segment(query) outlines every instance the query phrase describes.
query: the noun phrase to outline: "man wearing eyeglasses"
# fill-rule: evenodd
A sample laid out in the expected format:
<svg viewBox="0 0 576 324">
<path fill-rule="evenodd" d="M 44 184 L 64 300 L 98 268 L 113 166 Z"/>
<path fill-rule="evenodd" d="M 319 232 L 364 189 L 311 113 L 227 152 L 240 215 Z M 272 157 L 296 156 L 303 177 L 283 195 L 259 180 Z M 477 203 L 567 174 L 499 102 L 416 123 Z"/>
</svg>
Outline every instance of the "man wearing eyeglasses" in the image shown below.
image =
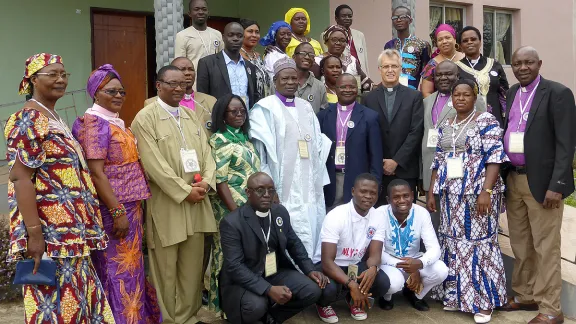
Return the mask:
<svg viewBox="0 0 576 324">
<path fill-rule="evenodd" d="M 314 63 L 315 54 L 314 49 L 310 43 L 302 42 L 296 48 L 293 57 L 297 67 L 298 83 L 297 97 L 301 98 L 309 102 L 316 114 L 322 109 L 324 109 L 328 106 L 328 102 L 326 92 L 326 88 L 322 82 L 315 78 L 313 73 L 310 70 Z"/>
<path fill-rule="evenodd" d="M 174 66 L 165 66 L 159 70 L 156 85 L 158 92 L 158 98 L 156 102 L 143 108 L 136 116 L 131 126 L 136 137 L 142 164 L 148 176 L 152 197 L 148 200 L 146 214 L 147 237 L 151 279 L 157 291 L 159 305 L 165 323 L 198 323 L 196 315 L 201 306 L 203 263 L 205 237 L 217 231 L 214 215 L 207 193 L 216 188 L 214 175 L 216 167 L 204 128 L 198 121 L 193 111 L 180 105 L 188 84 L 183 72 Z"/>
<path fill-rule="evenodd" d="M 416 37 L 410 33 L 410 25 L 413 20 L 411 16 L 411 12 L 409 8 L 402 6 L 393 9 L 392 18 L 393 25 L 397 32 L 397 37 L 386 43 L 384 49 L 396 49 L 401 53 L 402 65 L 402 73 L 400 79 L 401 84 L 417 90 L 421 79 L 420 75 L 423 69 L 430 59 L 431 49 L 429 43 Z"/>
<path fill-rule="evenodd" d="M 414 192 L 414 197 L 417 197 L 416 188 L 420 173 L 420 165 L 419 158 L 421 151 L 421 144 L 423 133 L 423 97 L 420 92 L 400 84 L 401 66 L 401 57 L 399 51 L 392 49 L 385 49 L 378 58 L 382 84 L 363 98 L 362 104 L 376 111 L 379 115 L 383 154 L 383 175 L 380 193 L 385 189 L 392 180 L 399 178 L 407 181 Z M 388 204 L 385 194 L 381 195 L 377 204 L 379 206 Z"/>
<path fill-rule="evenodd" d="M 260 172 L 248 177 L 246 193 L 249 200 L 246 204 L 227 215 L 220 223 L 221 242 L 223 253 L 223 265 L 220 276 L 221 305 L 230 323 L 282 323 L 317 301 L 322 296 L 322 290 L 329 282 L 328 278 L 318 271 L 314 271 L 314 266 L 303 244 L 292 228 L 290 215 L 282 205 L 272 203 L 276 192 L 272 178 L 264 173 Z M 301 272 L 297 271 L 290 258 L 295 262 Z"/>
</svg>

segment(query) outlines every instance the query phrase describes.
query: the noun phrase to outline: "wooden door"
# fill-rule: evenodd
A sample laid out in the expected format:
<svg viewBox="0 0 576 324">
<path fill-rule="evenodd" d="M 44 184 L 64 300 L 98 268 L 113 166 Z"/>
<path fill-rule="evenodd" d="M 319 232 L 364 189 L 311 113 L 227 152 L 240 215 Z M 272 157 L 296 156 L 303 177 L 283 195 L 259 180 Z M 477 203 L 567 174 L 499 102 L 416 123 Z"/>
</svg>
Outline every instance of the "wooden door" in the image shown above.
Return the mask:
<svg viewBox="0 0 576 324">
<path fill-rule="evenodd" d="M 131 125 L 132 121 L 137 113 L 143 106 L 144 100 L 148 98 L 147 93 L 147 71 L 146 48 L 146 16 L 123 13 L 103 12 L 93 12 L 92 16 L 93 44 L 93 69 L 105 64 L 112 64 L 119 74 L 127 94 L 120 116 L 127 125 Z"/>
</svg>

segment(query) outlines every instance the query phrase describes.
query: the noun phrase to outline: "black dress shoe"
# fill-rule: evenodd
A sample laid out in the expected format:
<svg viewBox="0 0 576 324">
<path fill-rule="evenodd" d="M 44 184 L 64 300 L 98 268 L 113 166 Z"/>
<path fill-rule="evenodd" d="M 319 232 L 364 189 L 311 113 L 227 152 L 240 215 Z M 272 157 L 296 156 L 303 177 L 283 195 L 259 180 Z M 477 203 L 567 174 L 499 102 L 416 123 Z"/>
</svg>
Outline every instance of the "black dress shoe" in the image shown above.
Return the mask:
<svg viewBox="0 0 576 324">
<path fill-rule="evenodd" d="M 384 297 L 380 297 L 378 301 L 378 303 L 381 309 L 386 310 L 392 310 L 394 307 L 393 297 L 390 301 L 385 300 Z"/>
<path fill-rule="evenodd" d="M 429 306 L 426 301 L 417 298 L 415 293 L 411 290 L 405 287 L 403 289 L 403 294 L 409 301 L 413 307 L 419 311 L 429 311 Z"/>
<path fill-rule="evenodd" d="M 202 305 L 207 306 L 209 302 L 208 292 L 207 290 L 203 290 L 202 293 Z"/>
</svg>

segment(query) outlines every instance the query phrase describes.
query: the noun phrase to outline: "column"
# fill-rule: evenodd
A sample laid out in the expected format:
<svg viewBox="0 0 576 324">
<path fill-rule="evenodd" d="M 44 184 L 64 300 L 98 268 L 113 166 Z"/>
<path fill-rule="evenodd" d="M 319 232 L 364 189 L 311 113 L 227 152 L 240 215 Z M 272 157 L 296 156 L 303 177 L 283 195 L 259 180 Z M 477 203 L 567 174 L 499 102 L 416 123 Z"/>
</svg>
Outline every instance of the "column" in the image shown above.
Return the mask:
<svg viewBox="0 0 576 324">
<path fill-rule="evenodd" d="M 154 0 L 155 20 L 156 42 L 156 57 L 157 71 L 162 67 L 169 64 L 174 57 L 174 46 L 176 34 L 183 29 L 183 0 Z"/>
</svg>

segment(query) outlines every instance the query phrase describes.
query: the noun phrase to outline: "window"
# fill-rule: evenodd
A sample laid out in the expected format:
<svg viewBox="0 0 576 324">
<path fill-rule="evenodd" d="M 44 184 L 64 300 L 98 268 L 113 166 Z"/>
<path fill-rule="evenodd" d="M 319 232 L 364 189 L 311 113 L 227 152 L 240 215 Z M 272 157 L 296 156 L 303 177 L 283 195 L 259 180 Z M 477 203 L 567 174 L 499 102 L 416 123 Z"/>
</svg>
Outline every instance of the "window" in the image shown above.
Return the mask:
<svg viewBox="0 0 576 324">
<path fill-rule="evenodd" d="M 512 14 L 508 12 L 489 9 L 484 10 L 483 39 L 483 55 L 493 58 L 503 65 L 510 64 L 512 53 Z"/>
<path fill-rule="evenodd" d="M 455 29 L 457 34 L 465 25 L 465 8 L 463 7 L 440 4 L 430 4 L 429 10 L 430 12 L 430 23 L 429 28 L 432 47 L 436 47 L 434 32 L 438 25 L 445 23 L 451 25 Z"/>
</svg>

